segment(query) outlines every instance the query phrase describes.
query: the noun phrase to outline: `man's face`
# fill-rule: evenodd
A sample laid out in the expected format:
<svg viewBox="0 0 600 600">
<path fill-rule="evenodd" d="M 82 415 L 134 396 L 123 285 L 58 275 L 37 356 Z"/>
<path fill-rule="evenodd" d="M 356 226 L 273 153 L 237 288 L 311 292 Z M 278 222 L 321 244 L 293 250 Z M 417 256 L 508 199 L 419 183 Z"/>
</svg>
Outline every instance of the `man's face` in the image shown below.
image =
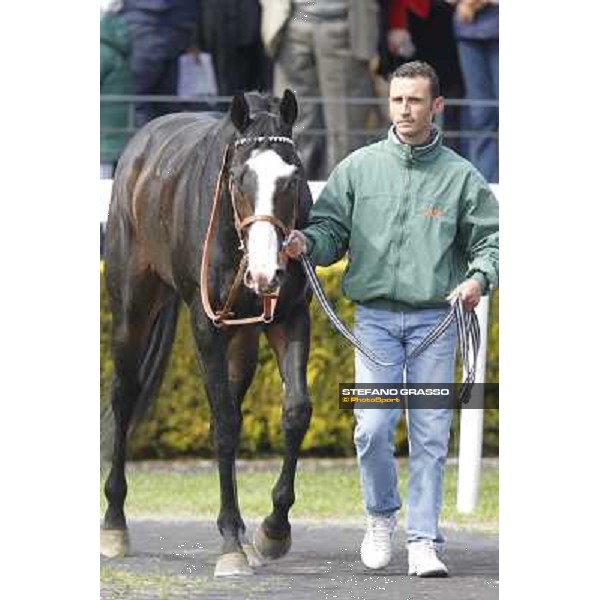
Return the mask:
<svg viewBox="0 0 600 600">
<path fill-rule="evenodd" d="M 443 97 L 431 98 L 430 82 L 428 78 L 418 76 L 413 78 L 403 77 L 395 77 L 391 79 L 389 100 L 390 116 L 397 134 L 404 143 L 415 144 L 421 144 L 427 141 L 429 134 L 432 120 L 435 114 L 443 110 Z"/>
</svg>

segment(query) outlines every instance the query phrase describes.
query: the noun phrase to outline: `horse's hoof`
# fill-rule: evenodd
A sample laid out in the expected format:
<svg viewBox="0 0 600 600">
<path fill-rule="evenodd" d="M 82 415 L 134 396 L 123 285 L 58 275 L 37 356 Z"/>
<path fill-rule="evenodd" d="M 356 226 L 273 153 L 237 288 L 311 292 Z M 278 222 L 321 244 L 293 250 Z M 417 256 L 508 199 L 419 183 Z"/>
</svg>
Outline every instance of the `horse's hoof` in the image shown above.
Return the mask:
<svg viewBox="0 0 600 600">
<path fill-rule="evenodd" d="M 214 577 L 248 576 L 253 574 L 253 571 L 246 556 L 243 552 L 233 552 L 220 555 L 215 566 Z"/>
<path fill-rule="evenodd" d="M 110 558 L 121 558 L 126 556 L 130 549 L 128 529 L 105 529 L 101 528 L 100 535 L 100 551 L 101 555 Z"/>
<path fill-rule="evenodd" d="M 249 563 L 250 567 L 261 567 L 265 564 L 262 558 L 255 549 L 253 545 L 246 539 L 241 540 L 242 549 Z"/>
<path fill-rule="evenodd" d="M 274 560 L 283 556 L 289 551 L 292 542 L 291 537 L 291 533 L 280 539 L 271 538 L 266 533 L 262 525 L 256 529 L 254 534 L 253 543 L 255 549 L 261 557 Z"/>
</svg>

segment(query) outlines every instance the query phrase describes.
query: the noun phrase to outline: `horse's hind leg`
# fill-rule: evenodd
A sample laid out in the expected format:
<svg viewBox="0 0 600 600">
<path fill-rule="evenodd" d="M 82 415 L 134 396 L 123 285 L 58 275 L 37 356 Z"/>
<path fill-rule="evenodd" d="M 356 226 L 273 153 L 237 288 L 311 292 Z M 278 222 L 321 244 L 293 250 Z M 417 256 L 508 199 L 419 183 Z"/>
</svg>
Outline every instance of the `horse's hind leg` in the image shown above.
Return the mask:
<svg viewBox="0 0 600 600">
<path fill-rule="evenodd" d="M 143 413 L 156 393 L 163 377 L 175 332 L 179 301 L 174 292 L 152 275 L 148 275 L 144 280 L 139 280 L 127 296 L 129 300 L 126 307 L 121 304 L 120 295 L 113 297 L 113 353 L 114 371 L 110 401 L 114 419 L 114 438 L 111 468 L 105 484 L 105 493 L 108 503 L 101 535 L 101 553 L 109 557 L 124 556 L 128 550 L 128 539 L 124 505 L 127 489 L 125 467 L 127 435 L 132 425 Z"/>
<path fill-rule="evenodd" d="M 276 559 L 286 554 L 291 546 L 291 528 L 288 517 L 289 511 L 295 500 L 294 486 L 297 461 L 301 444 L 310 422 L 311 407 L 308 395 L 306 376 L 310 337 L 310 324 L 307 306 L 303 306 L 283 323 L 270 326 L 267 331 L 269 342 L 275 350 L 281 375 L 285 383 L 285 394 L 282 421 L 285 445 L 285 456 L 280 476 L 272 492 L 273 509 L 271 514 L 265 518 L 262 524 L 255 533 L 254 545 L 259 554 L 267 558 Z"/>
</svg>

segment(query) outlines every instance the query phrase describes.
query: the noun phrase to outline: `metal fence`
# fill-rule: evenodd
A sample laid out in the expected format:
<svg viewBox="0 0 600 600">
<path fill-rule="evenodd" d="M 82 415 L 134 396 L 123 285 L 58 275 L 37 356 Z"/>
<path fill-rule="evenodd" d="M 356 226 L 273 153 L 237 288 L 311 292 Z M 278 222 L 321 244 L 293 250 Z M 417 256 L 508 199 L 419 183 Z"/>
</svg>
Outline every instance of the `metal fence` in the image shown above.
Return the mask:
<svg viewBox="0 0 600 600">
<path fill-rule="evenodd" d="M 127 126 L 123 128 L 103 128 L 102 132 L 124 132 L 132 135 L 136 131 L 135 108 L 136 103 L 145 102 L 156 104 L 165 104 L 166 112 L 191 111 L 204 111 L 225 112 L 231 103 L 231 96 L 216 96 L 212 95 L 188 97 L 168 96 L 104 95 L 100 97 L 101 104 L 127 104 Z M 445 100 L 445 110 L 437 116 L 436 121 L 450 145 L 457 145 L 470 138 L 498 138 L 498 131 L 484 131 L 470 129 L 468 125 L 468 107 L 498 107 L 499 103 L 495 100 L 477 100 L 449 98 Z M 345 98 L 299 97 L 298 101 L 302 104 L 345 104 L 355 106 L 366 106 L 371 108 L 365 128 L 347 131 L 347 135 L 360 137 L 360 146 L 382 138 L 386 133 L 389 126 L 387 98 L 374 97 L 364 98 Z M 303 136 L 316 136 L 325 137 L 328 130 L 324 128 L 303 130 Z"/>
</svg>

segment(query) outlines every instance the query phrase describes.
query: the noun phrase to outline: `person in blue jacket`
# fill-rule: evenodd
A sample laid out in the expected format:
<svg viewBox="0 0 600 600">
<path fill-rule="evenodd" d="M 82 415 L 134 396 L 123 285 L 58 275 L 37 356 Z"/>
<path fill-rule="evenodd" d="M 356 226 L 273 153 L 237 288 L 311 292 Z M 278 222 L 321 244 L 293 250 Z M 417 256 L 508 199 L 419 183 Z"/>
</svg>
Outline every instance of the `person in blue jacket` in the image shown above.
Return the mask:
<svg viewBox="0 0 600 600">
<path fill-rule="evenodd" d="M 466 98 L 474 100 L 499 100 L 499 0 L 451 0 L 457 4 L 454 22 L 454 29 L 460 63 L 466 90 Z M 490 184 L 499 182 L 498 141 L 496 137 L 499 125 L 499 111 L 497 106 L 472 105 L 469 110 L 470 128 L 480 135 L 471 138 L 469 158 Z"/>
</svg>

